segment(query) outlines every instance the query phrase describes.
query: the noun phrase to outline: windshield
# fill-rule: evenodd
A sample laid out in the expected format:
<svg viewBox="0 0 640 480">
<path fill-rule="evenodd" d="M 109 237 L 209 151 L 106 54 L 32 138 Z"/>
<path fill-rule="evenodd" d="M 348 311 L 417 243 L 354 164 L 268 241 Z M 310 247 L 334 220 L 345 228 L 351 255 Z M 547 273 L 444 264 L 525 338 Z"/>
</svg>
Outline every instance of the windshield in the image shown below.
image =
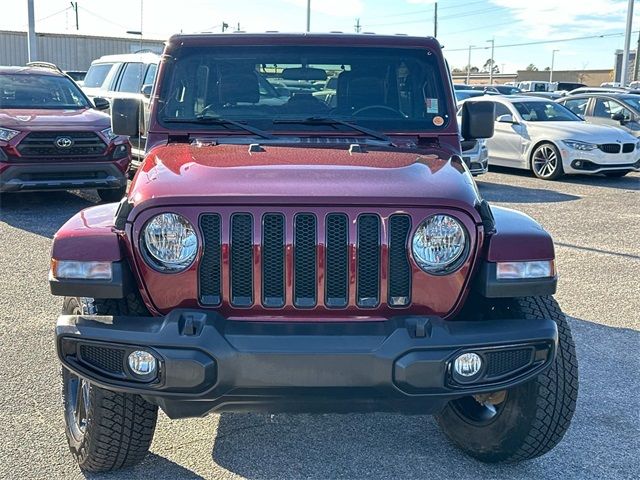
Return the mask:
<svg viewBox="0 0 640 480">
<path fill-rule="evenodd" d="M 622 96 L 621 99 L 627 104 L 636 110 L 640 112 L 640 95 L 628 95 L 626 96 Z"/>
<path fill-rule="evenodd" d="M 518 94 L 522 92 L 522 90 L 517 87 L 511 86 L 496 86 L 492 87 L 494 88 L 500 93 L 506 95 L 514 95 Z"/>
<path fill-rule="evenodd" d="M 91 65 L 84 79 L 84 86 L 87 87 L 94 88 L 101 87 L 105 80 L 108 74 L 113 66 L 113 63 L 104 63 L 100 64 L 95 64 Z"/>
<path fill-rule="evenodd" d="M 168 64 L 160 95 L 159 120 L 174 125 L 180 120 L 193 120 L 204 117 L 216 117 L 250 123 L 266 130 L 310 128 L 308 123 L 301 127 L 283 120 L 301 120 L 317 117 L 345 120 L 383 130 L 425 131 L 443 128 L 448 122 L 447 103 L 436 56 L 425 50 L 340 47 L 235 47 L 215 48 L 183 47 L 174 55 L 175 61 Z M 336 129 L 336 125 L 329 125 L 325 122 L 316 122 L 313 128 Z M 212 123 L 203 128 L 222 128 Z"/>
<path fill-rule="evenodd" d="M 547 102 L 539 101 L 535 102 L 514 102 L 513 105 L 524 120 L 533 122 L 556 121 L 581 121 L 583 120 L 564 106 L 551 101 Z"/>
<path fill-rule="evenodd" d="M 67 77 L 50 75 L 31 74 L 6 74 L 0 75 L 0 109 L 76 109 L 89 108 L 89 103 L 76 84 Z"/>
</svg>

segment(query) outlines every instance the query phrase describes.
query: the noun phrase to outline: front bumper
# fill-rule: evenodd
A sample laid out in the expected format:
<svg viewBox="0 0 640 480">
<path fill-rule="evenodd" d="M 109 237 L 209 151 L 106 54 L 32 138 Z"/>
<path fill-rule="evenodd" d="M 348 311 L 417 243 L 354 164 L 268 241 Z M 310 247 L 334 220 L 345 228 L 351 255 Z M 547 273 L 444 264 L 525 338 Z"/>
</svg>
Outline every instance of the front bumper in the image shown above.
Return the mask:
<svg viewBox="0 0 640 480">
<path fill-rule="evenodd" d="M 0 172 L 0 192 L 10 192 L 48 190 L 86 189 L 92 188 L 103 189 L 116 189 L 127 185 L 127 177 L 114 161 L 112 162 L 62 163 L 10 163 Z"/>
<path fill-rule="evenodd" d="M 562 148 L 561 152 L 563 160 L 563 169 L 565 173 L 595 174 L 616 171 L 640 171 L 640 153 L 636 151 L 628 153 L 610 154 L 597 150 L 582 152 L 566 148 Z"/>
<path fill-rule="evenodd" d="M 554 358 L 558 337 L 556 324 L 552 320 L 448 321 L 433 317 L 396 317 L 383 322 L 315 322 L 285 323 L 229 321 L 214 312 L 177 309 L 163 317 L 59 316 L 56 328 L 56 345 L 59 358 L 65 367 L 102 388 L 139 394 L 161 407 L 172 418 L 201 416 L 211 411 L 371 411 L 438 412 L 450 399 L 509 388 L 531 379 L 550 365 Z M 141 349 L 152 352 L 158 360 L 158 377 L 145 382 L 134 375 L 127 366 L 128 353 Z M 455 380 L 451 363 L 460 353 L 473 351 L 482 357 L 484 366 L 474 382 Z"/>
</svg>

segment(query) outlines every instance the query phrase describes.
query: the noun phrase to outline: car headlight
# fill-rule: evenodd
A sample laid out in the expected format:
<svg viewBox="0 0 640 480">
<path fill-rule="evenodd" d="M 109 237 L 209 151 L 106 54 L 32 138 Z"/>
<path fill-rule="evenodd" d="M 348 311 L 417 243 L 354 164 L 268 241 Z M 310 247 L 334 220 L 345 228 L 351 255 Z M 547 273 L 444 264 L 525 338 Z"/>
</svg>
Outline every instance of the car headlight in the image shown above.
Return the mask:
<svg viewBox="0 0 640 480">
<path fill-rule="evenodd" d="M 102 134 L 110 141 L 111 141 L 117 137 L 117 135 L 115 135 L 110 127 L 101 131 Z"/>
<path fill-rule="evenodd" d="M 184 270 L 190 266 L 197 254 L 198 242 L 194 227 L 188 220 L 179 214 L 171 213 L 162 213 L 149 220 L 143 228 L 142 235 L 143 250 L 146 254 L 146 261 L 153 267 L 161 271 L 174 273 Z"/>
<path fill-rule="evenodd" d="M 423 221 L 417 228 L 412 240 L 412 250 L 414 258 L 419 267 L 427 273 L 436 274 L 444 274 L 449 273 L 459 266 L 464 259 L 463 255 L 467 249 L 467 236 L 464 228 L 459 221 L 449 215 L 439 214 L 430 217 Z"/>
<path fill-rule="evenodd" d="M 581 151 L 589 151 L 597 149 L 598 145 L 586 142 L 574 140 L 563 140 L 563 143 L 570 148 Z"/>
<path fill-rule="evenodd" d="M 5 128 L 0 127 L 0 140 L 5 141 L 9 141 L 21 132 Z"/>
</svg>

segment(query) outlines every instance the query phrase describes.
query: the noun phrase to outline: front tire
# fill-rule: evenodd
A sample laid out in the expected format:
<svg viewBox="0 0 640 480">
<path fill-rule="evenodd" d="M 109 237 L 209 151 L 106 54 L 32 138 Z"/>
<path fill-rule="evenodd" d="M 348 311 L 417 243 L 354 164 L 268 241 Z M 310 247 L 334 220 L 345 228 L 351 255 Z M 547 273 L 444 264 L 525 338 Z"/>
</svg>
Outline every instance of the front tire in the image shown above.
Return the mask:
<svg viewBox="0 0 640 480">
<path fill-rule="evenodd" d="M 139 463 L 147 454 L 152 441 L 156 423 L 158 407 L 147 402 L 139 395 L 116 392 L 100 388 L 77 376 L 65 368 L 62 368 L 63 400 L 65 415 L 65 430 L 70 450 L 76 459 L 81 469 L 91 472 L 104 472 L 128 467 Z M 95 308 L 97 314 L 113 314 L 117 311 L 129 311 L 135 309 L 136 304 L 125 300 L 94 300 L 91 304 L 91 308 Z M 70 314 L 84 314 L 81 300 L 74 297 L 67 297 L 64 302 L 63 313 Z"/>
<path fill-rule="evenodd" d="M 508 307 L 509 316 L 515 315 L 531 321 L 544 318 L 551 318 L 558 324 L 559 344 L 555 361 L 544 373 L 522 385 L 481 398 L 467 397 L 450 402 L 436 419 L 444 434 L 461 449 L 471 456 L 485 462 L 517 462 L 541 456 L 556 446 L 568 429 L 575 409 L 578 392 L 578 371 L 574 344 L 566 318 L 555 300 L 551 296 L 515 298 Z"/>
<path fill-rule="evenodd" d="M 564 175 L 562 160 L 560 153 L 556 146 L 549 142 L 545 142 L 537 146 L 534 150 L 531 156 L 531 169 L 536 177 L 546 180 L 555 180 Z"/>
</svg>

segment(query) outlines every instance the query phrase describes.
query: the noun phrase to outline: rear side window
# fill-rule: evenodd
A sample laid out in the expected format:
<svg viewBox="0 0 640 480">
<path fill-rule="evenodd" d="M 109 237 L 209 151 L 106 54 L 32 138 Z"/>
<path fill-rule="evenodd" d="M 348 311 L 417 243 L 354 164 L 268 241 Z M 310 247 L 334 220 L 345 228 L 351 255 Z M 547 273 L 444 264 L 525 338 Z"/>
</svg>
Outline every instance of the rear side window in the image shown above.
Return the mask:
<svg viewBox="0 0 640 480">
<path fill-rule="evenodd" d="M 118 92 L 139 93 L 142 85 L 142 78 L 144 67 L 144 63 L 127 63 L 124 67 L 117 90 Z"/>
<path fill-rule="evenodd" d="M 109 72 L 114 64 L 112 63 L 103 63 L 91 65 L 84 79 L 84 86 L 86 87 L 97 88 L 102 86 Z"/>
<path fill-rule="evenodd" d="M 144 80 L 141 85 L 153 85 L 154 83 L 155 78 L 157 70 L 157 64 L 150 64 L 147 69 Z"/>
<path fill-rule="evenodd" d="M 574 113 L 583 117 L 584 117 L 588 100 L 587 98 L 582 98 L 576 99 L 567 100 L 562 104 Z"/>
</svg>

